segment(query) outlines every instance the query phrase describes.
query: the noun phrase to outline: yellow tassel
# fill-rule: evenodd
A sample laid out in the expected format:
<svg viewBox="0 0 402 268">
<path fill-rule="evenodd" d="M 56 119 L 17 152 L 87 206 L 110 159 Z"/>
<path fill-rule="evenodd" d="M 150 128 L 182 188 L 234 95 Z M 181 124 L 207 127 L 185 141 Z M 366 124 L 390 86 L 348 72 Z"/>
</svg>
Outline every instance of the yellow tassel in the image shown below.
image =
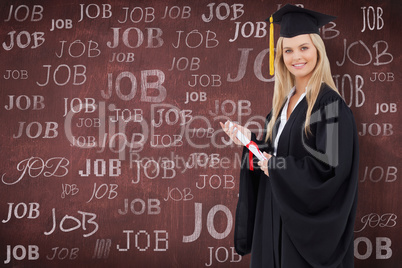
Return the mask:
<svg viewBox="0 0 402 268">
<path fill-rule="evenodd" d="M 270 32 L 269 49 L 269 64 L 270 74 L 271 76 L 274 75 L 274 35 L 273 18 L 271 14 L 270 21 Z"/>
</svg>

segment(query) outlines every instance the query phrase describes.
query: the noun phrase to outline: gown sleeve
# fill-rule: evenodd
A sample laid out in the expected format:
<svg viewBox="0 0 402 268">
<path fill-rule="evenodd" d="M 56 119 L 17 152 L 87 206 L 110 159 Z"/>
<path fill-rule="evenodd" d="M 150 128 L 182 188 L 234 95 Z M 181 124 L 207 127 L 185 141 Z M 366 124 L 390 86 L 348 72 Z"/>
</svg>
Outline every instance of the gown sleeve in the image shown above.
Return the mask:
<svg viewBox="0 0 402 268">
<path fill-rule="evenodd" d="M 308 154 L 300 158 L 294 156 L 279 156 L 273 157 L 268 161 L 269 179 L 272 186 L 273 196 L 277 202 L 283 225 L 283 230 L 302 258 L 313 267 L 338 267 L 351 245 L 353 238 L 354 218 L 357 202 L 358 162 L 359 161 L 357 132 L 353 116 L 350 110 L 343 101 L 338 99 L 320 105 L 318 110 L 319 118 L 311 127 L 313 131 L 310 137 L 310 144 L 318 155 Z M 287 258 L 285 249 L 282 257 Z"/>
<path fill-rule="evenodd" d="M 238 254 L 243 256 L 251 252 L 256 212 L 260 179 L 262 172 L 256 164 L 259 160 L 253 155 L 254 170 L 250 170 L 249 151 L 246 147 L 243 147 L 242 159 L 241 163 L 240 172 L 239 195 L 236 211 L 235 226 L 234 241 L 235 249 Z M 270 151 L 271 149 L 269 143 L 265 143 L 264 139 L 266 132 L 263 131 L 263 140 L 258 140 L 255 134 L 251 132 L 251 141 L 254 141 L 258 146 L 261 151 Z M 266 117 L 265 130 L 271 115 L 271 113 Z"/>
</svg>

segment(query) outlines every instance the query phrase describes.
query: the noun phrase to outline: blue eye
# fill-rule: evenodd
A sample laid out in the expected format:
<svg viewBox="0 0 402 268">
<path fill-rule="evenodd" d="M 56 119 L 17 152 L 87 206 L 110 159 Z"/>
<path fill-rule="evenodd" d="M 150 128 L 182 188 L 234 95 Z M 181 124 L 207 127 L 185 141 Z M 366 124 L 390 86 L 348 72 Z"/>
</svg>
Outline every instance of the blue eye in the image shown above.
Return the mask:
<svg viewBox="0 0 402 268">
<path fill-rule="evenodd" d="M 289 50 L 285 50 L 285 53 L 290 53 L 292 51 L 288 49 Z"/>
<path fill-rule="evenodd" d="M 307 50 L 309 48 L 307 47 L 302 47 L 301 50 Z"/>
</svg>

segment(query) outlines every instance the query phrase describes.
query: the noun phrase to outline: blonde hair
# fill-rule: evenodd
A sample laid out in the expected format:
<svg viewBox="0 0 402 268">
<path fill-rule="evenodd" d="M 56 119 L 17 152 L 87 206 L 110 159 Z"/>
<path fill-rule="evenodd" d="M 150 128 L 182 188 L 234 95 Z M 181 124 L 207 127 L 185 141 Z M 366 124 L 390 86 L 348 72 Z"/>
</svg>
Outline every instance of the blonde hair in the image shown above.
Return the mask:
<svg viewBox="0 0 402 268">
<path fill-rule="evenodd" d="M 323 81 L 324 82 L 335 91 L 339 94 L 338 90 L 337 90 L 331 74 L 330 65 L 326 52 L 324 42 L 318 34 L 308 34 L 317 50 L 317 62 L 307 86 L 306 95 L 306 99 L 308 106 L 304 130 L 306 134 L 311 134 L 310 127 L 310 120 L 311 114 Z M 275 62 L 275 78 L 274 93 L 272 103 L 272 111 L 271 118 L 267 126 L 267 132 L 265 140 L 272 139 L 272 132 L 280 111 L 290 91 L 295 85 L 295 81 L 294 77 L 285 66 L 283 58 L 283 37 L 280 37 L 277 42 Z"/>
</svg>

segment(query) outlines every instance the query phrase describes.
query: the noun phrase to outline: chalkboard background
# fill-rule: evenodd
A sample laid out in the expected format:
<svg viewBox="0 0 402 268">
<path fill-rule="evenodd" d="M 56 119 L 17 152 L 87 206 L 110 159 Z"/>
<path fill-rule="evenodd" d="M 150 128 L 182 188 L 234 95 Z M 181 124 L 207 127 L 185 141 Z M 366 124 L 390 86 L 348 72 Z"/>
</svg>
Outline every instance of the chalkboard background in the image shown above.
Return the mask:
<svg viewBox="0 0 402 268">
<path fill-rule="evenodd" d="M 241 148 L 230 143 L 218 124 L 228 119 L 239 122 L 258 133 L 271 106 L 274 79 L 268 73 L 268 27 L 264 20 L 286 2 L 262 1 L 74 1 L 4 1 L 0 3 L 1 140 L 0 225 L 0 264 L 6 267 L 166 267 L 249 267 L 249 257 L 240 257 L 233 249 L 234 216 L 237 199 Z M 400 96 L 398 84 L 401 80 L 400 23 L 401 1 L 326 1 L 310 0 L 295 4 L 339 17 L 335 21 L 321 29 L 336 85 L 355 115 L 359 134 L 360 147 L 359 202 L 355 230 L 355 267 L 398 267 L 402 260 L 401 231 L 400 163 Z"/>
</svg>

